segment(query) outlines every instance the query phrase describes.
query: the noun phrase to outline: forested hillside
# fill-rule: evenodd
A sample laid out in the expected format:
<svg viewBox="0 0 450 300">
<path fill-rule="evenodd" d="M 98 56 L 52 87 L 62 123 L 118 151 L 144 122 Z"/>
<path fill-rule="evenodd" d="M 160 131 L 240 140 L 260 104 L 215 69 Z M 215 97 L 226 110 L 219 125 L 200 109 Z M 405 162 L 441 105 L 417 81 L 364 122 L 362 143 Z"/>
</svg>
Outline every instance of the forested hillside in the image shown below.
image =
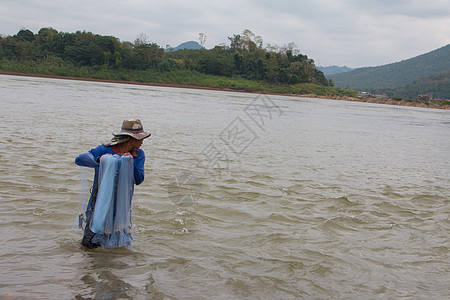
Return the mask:
<svg viewBox="0 0 450 300">
<path fill-rule="evenodd" d="M 413 83 L 404 86 L 399 88 L 393 89 L 389 89 L 385 91 L 386 95 L 392 97 L 397 97 L 407 99 L 412 99 L 419 95 L 426 95 L 431 98 L 440 99 L 450 99 L 450 70 L 448 71 L 432 75 L 418 80 Z"/>
<path fill-rule="evenodd" d="M 323 72 L 325 76 L 335 74 L 352 71 L 354 69 L 344 66 L 334 66 L 336 65 L 332 66 L 323 67 L 321 66 L 317 68 Z"/>
<path fill-rule="evenodd" d="M 331 79 L 337 87 L 350 88 L 362 91 L 377 90 L 382 90 L 388 88 L 402 87 L 424 77 L 450 70 L 450 43 L 449 45 L 419 56 L 399 62 L 377 67 L 360 68 L 349 72 L 326 76 Z"/>
</svg>

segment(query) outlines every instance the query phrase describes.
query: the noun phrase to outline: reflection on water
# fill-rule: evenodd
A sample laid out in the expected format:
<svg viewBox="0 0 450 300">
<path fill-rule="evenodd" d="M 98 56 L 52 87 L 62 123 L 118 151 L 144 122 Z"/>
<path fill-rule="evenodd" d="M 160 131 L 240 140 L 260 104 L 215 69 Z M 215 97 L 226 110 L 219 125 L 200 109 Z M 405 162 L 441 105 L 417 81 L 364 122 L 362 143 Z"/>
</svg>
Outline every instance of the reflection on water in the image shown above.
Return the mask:
<svg viewBox="0 0 450 300">
<path fill-rule="evenodd" d="M 0 147 L 0 181 L 1 207 L 0 211 L 1 249 L 0 299 L 198 299 L 395 298 L 443 299 L 449 295 L 448 252 L 450 177 L 450 115 L 448 111 L 277 96 L 259 97 L 249 94 L 5 76 L 0 76 Z M 109 139 L 124 118 L 139 117 L 153 136 L 142 145 L 147 157 L 145 182 L 135 189 L 134 208 L 135 243 L 131 249 L 82 251 L 78 246 L 82 233 L 71 229 L 81 196 L 80 169 L 72 162 L 77 155 Z M 265 100 L 271 110 L 256 111 L 250 104 Z"/>
<path fill-rule="evenodd" d="M 145 285 L 145 290 L 136 287 L 139 282 L 139 277 L 145 277 L 149 271 L 144 262 L 145 256 L 136 253 L 126 249 L 116 249 L 118 250 L 96 251 L 85 252 L 84 259 L 87 263 L 86 270 L 82 274 L 80 279 L 84 286 L 75 297 L 77 299 L 93 298 L 104 299 L 139 299 L 154 298 L 162 296 L 158 291 L 153 291 L 151 285 L 154 280 L 149 273 L 146 283 L 144 280 L 141 284 Z"/>
</svg>

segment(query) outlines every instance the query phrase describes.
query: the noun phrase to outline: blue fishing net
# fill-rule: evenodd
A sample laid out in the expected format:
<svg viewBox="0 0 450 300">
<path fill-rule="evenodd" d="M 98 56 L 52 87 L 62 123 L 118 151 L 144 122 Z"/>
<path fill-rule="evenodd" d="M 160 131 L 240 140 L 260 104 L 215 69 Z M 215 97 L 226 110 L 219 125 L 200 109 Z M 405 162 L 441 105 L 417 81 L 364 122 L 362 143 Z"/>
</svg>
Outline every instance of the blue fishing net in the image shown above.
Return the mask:
<svg viewBox="0 0 450 300">
<path fill-rule="evenodd" d="M 131 229 L 131 204 L 134 186 L 133 170 L 134 166 L 132 156 L 104 155 L 100 158 L 98 192 L 90 228 L 96 234 L 91 242 L 99 244 L 104 248 L 113 248 L 131 245 L 132 240 Z"/>
</svg>

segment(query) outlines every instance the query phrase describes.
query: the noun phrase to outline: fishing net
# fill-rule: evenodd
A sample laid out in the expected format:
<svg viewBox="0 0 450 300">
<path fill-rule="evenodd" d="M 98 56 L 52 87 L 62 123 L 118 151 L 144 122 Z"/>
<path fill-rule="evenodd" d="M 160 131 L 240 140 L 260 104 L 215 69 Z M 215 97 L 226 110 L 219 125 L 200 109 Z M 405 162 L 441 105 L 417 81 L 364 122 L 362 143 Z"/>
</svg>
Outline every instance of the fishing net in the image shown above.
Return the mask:
<svg viewBox="0 0 450 300">
<path fill-rule="evenodd" d="M 75 230 L 80 229 L 84 229 L 84 225 L 86 221 L 85 211 L 88 209 L 86 209 L 87 203 L 87 195 L 88 191 L 87 184 L 87 178 L 89 169 L 85 167 L 81 167 L 80 170 L 81 182 L 80 180 L 81 186 L 81 192 L 79 204 L 78 209 L 78 215 L 76 219 L 74 221 L 72 227 Z"/>
<path fill-rule="evenodd" d="M 134 186 L 134 181 L 133 170 L 134 166 L 132 156 L 107 155 L 103 155 L 100 160 L 98 183 L 98 192 L 95 204 L 94 211 L 90 227 L 92 231 L 96 234 L 92 240 L 93 243 L 99 244 L 104 248 L 113 248 L 131 245 L 132 240 L 131 229 L 131 204 Z"/>
<path fill-rule="evenodd" d="M 81 169 L 81 195 L 78 210 L 78 215 L 76 219 L 73 224 L 73 229 L 84 229 L 86 221 L 86 217 L 88 212 L 88 203 L 87 199 L 88 191 L 87 187 L 88 179 L 87 181 L 88 175 L 92 170 L 92 168 L 98 169 L 99 164 L 94 157 L 89 151 L 77 157 L 76 163 L 81 166 L 80 171 Z"/>
</svg>

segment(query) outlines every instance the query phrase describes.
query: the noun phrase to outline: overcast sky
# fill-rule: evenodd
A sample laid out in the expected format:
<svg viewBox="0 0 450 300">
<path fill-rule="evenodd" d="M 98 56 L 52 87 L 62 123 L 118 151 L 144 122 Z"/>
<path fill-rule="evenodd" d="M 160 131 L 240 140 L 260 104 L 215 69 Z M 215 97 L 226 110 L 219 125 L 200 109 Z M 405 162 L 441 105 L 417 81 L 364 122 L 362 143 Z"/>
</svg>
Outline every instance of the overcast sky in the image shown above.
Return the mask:
<svg viewBox="0 0 450 300">
<path fill-rule="evenodd" d="M 123 41 L 133 42 L 142 32 L 150 41 L 164 47 L 168 44 L 174 46 L 189 40 L 198 41 L 199 32 L 207 33 L 205 48 L 211 48 L 220 43 L 229 43 L 228 37 L 248 29 L 263 38 L 264 45 L 269 44 L 281 46 L 294 41 L 301 53 L 315 60 L 316 65 L 323 66 L 335 65 L 353 67 L 377 66 L 404 60 L 437 49 L 450 43 L 450 0 L 269 0 L 158 0 L 0 0 L 0 35 L 14 35 L 22 28 L 27 28 L 36 33 L 43 27 L 51 27 L 59 31 L 73 32 L 86 30 L 97 34 L 114 36 Z"/>
</svg>

